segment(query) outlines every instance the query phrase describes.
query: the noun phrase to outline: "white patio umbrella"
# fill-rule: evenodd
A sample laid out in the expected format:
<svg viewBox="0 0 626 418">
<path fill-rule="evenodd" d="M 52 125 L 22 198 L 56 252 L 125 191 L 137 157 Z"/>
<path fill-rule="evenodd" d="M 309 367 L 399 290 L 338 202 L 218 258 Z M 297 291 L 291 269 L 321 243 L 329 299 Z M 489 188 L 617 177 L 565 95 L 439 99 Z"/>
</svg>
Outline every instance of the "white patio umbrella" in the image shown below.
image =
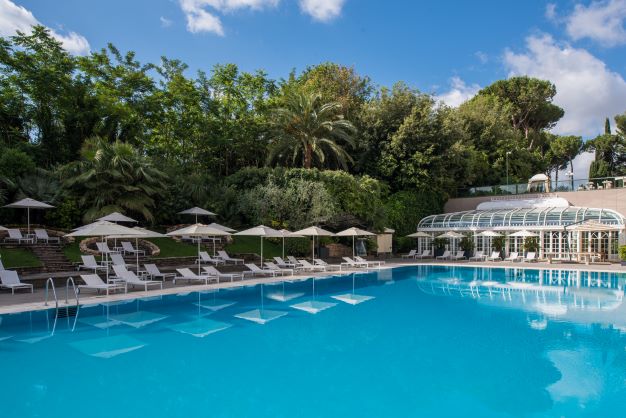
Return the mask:
<svg viewBox="0 0 626 418">
<path fill-rule="evenodd" d="M 107 215 L 97 219 L 99 221 L 107 221 L 116 223 L 119 222 L 138 223 L 138 221 L 134 219 L 124 215 L 118 212 L 114 212 Z"/>
<path fill-rule="evenodd" d="M 311 227 L 307 228 L 294 232 L 295 235 L 308 236 L 312 237 L 312 259 L 314 262 L 315 256 L 315 252 L 314 254 L 315 246 L 315 237 L 326 236 L 334 236 L 335 234 L 329 231 L 323 229 L 316 226 Z"/>
<path fill-rule="evenodd" d="M 335 234 L 335 236 L 350 236 L 352 237 L 352 241 L 353 257 L 355 256 L 355 237 L 362 236 L 374 236 L 375 234 L 365 230 L 360 229 L 355 227 L 351 227 L 343 231 L 341 231 Z"/>
<path fill-rule="evenodd" d="M 197 207 L 192 207 L 192 208 L 184 210 L 177 213 L 182 214 L 191 215 L 195 215 L 195 223 L 198 224 L 198 216 L 216 216 L 216 214 L 209 211 L 205 209 Z"/>
<path fill-rule="evenodd" d="M 214 222 L 215 223 L 208 224 L 207 226 L 217 229 L 225 231 L 231 233 L 236 232 L 236 230 L 231 228 Z"/>
<path fill-rule="evenodd" d="M 131 228 L 135 231 L 139 232 L 143 234 L 141 237 L 142 239 L 149 238 L 161 238 L 166 237 L 166 235 L 153 231 L 136 226 L 136 227 Z M 135 238 L 135 245 L 136 249 L 139 249 L 138 242 L 139 236 L 135 235 L 116 235 L 111 238 L 120 239 L 130 239 Z M 137 251 L 136 258 L 137 270 L 139 270 L 139 254 Z"/>
<path fill-rule="evenodd" d="M 0 226 L 0 231 L 5 231 L 9 229 L 2 226 Z"/>
<path fill-rule="evenodd" d="M 464 235 L 453 231 L 450 231 L 446 232 L 437 236 L 437 238 L 449 238 L 454 239 L 463 238 L 464 236 Z"/>
<path fill-rule="evenodd" d="M 408 235 L 405 237 L 414 238 L 431 238 L 433 237 L 429 234 L 424 232 L 419 231 Z"/>
<path fill-rule="evenodd" d="M 499 237 L 503 235 L 494 231 L 487 230 L 477 234 L 477 236 L 488 237 Z"/>
<path fill-rule="evenodd" d="M 134 229 L 106 221 L 98 221 L 83 227 L 65 235 L 67 237 L 101 237 L 105 241 L 107 237 L 119 235 L 138 237 L 142 237 L 143 233 Z M 109 272 L 108 265 L 107 268 L 107 281 L 108 283 Z M 108 253 L 105 258 L 108 262 Z"/>
<path fill-rule="evenodd" d="M 523 238 L 530 237 L 539 237 L 539 235 L 535 233 L 526 230 L 522 230 L 517 232 L 516 232 L 509 235 L 509 237 L 525 237 Z"/>
<path fill-rule="evenodd" d="M 26 198 L 10 204 L 3 206 L 6 208 L 16 208 L 27 209 L 27 222 L 28 228 L 27 230 L 30 235 L 30 209 L 46 209 L 55 208 L 52 205 L 29 198 Z"/>
<path fill-rule="evenodd" d="M 281 233 L 277 230 L 263 225 L 260 225 L 234 234 L 232 235 L 239 236 L 255 236 L 261 238 L 260 255 L 261 259 L 261 268 L 263 268 L 263 241 L 265 237 L 269 237 L 278 238 L 282 237 Z"/>
<path fill-rule="evenodd" d="M 197 237 L 199 238 L 209 236 L 228 236 L 232 234 L 215 228 L 210 227 L 206 225 L 197 223 L 193 225 L 189 226 L 170 232 L 165 235 L 170 236 L 184 236 Z M 197 243 L 198 257 L 198 262 L 200 259 L 200 238 Z M 199 261 L 198 264 L 198 274 L 200 274 L 201 268 Z"/>
<path fill-rule="evenodd" d="M 292 232 L 286 229 L 282 229 L 278 231 L 281 233 L 282 239 L 282 258 L 286 257 L 285 256 L 285 238 L 304 238 L 304 236 L 295 234 Z"/>
</svg>

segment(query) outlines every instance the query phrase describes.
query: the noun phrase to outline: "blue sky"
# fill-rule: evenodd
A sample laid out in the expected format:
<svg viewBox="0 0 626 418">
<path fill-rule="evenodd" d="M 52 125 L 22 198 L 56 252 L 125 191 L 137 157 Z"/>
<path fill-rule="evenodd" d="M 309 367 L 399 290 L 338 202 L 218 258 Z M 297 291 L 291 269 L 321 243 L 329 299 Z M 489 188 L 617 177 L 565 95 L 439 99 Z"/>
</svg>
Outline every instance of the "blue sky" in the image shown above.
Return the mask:
<svg viewBox="0 0 626 418">
<path fill-rule="evenodd" d="M 216 63 L 235 63 L 245 70 L 265 69 L 273 78 L 286 77 L 291 69 L 301 70 L 308 65 L 331 61 L 355 67 L 359 73 L 369 75 L 376 85 L 388 85 L 401 80 L 420 90 L 436 94 L 449 105 L 457 105 L 491 82 L 517 73 L 551 79 L 558 87 L 557 101 L 568 113 L 555 132 L 593 136 L 602 130 L 604 117 L 626 112 L 626 30 L 626 0 L 501 1 L 491 0 L 462 1 L 286 0 L 0 0 L 0 34 L 7 35 L 35 21 L 50 27 L 72 53 L 84 53 L 102 48 L 110 41 L 123 51 L 134 50 L 140 60 L 156 62 L 161 55 L 180 59 L 190 65 L 191 71 L 207 70 Z"/>
</svg>

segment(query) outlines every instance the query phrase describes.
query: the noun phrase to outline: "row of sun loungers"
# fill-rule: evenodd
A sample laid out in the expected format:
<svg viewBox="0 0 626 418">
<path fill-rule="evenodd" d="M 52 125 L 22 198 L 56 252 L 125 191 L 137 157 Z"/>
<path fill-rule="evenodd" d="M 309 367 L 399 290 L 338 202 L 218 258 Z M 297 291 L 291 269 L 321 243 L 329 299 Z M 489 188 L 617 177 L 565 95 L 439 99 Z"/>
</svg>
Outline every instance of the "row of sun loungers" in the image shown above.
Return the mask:
<svg viewBox="0 0 626 418">
<path fill-rule="evenodd" d="M 525 257 L 516 252 L 511 252 L 508 257 L 504 258 L 504 261 L 519 262 L 533 262 L 538 261 L 536 252 L 528 252 Z M 487 256 L 483 251 L 477 251 L 473 256 L 468 258 L 469 261 L 502 261 L 499 251 L 492 252 L 491 256 Z M 437 260 L 449 260 L 454 261 L 466 259 L 465 251 L 458 251 L 453 254 L 447 250 L 441 255 L 436 257 Z M 419 255 L 416 250 L 411 250 L 410 252 L 402 256 L 403 259 L 410 259 L 408 258 L 419 259 L 432 258 L 430 250 L 425 250 Z"/>
<path fill-rule="evenodd" d="M 12 242 L 20 244 L 25 243 L 29 244 L 33 244 L 38 242 L 53 243 L 60 243 L 60 237 L 50 237 L 45 229 L 34 229 L 34 234 L 25 237 L 19 229 L 7 229 L 8 236 L 4 238 L 4 242 L 8 243 Z"/>
</svg>

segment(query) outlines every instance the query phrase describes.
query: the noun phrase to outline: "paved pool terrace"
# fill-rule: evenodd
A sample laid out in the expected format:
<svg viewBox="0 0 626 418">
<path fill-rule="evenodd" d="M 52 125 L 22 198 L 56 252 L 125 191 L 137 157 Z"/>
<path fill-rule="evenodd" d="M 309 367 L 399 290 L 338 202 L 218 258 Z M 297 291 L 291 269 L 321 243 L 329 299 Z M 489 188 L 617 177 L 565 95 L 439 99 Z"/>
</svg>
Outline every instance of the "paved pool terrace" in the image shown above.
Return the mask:
<svg viewBox="0 0 626 418">
<path fill-rule="evenodd" d="M 243 280 L 228 281 L 224 279 L 219 283 L 213 283 L 208 285 L 188 284 L 184 282 L 174 285 L 171 280 L 165 282 L 162 289 L 153 289 L 146 291 L 129 288 L 127 293 L 97 294 L 93 291 L 86 291 L 80 295 L 80 304 L 85 305 L 156 296 L 202 291 L 251 286 L 262 284 L 308 280 L 313 277 L 320 279 L 341 275 L 349 276 L 353 273 L 378 270 L 376 268 L 364 269 L 351 268 L 341 271 L 319 272 L 313 273 L 307 272 L 289 276 L 247 278 Z M 456 262 L 427 260 L 388 259 L 379 269 L 387 269 L 405 266 L 418 265 L 463 266 L 491 268 L 515 268 L 590 271 L 616 273 L 626 273 L 626 267 L 616 264 L 589 264 L 536 262 L 532 263 L 520 262 L 478 262 L 460 261 Z M 55 307 L 54 297 L 50 291 L 48 306 L 44 305 L 45 295 L 45 288 L 36 287 L 33 294 L 23 290 L 18 290 L 13 296 L 9 290 L 0 290 L 0 315 L 23 312 L 49 309 Z M 54 274 L 59 307 L 72 306 L 77 305 L 73 290 L 69 289 L 67 305 L 65 302 L 66 290 L 64 283 L 68 277 L 78 278 L 79 274 L 89 274 L 85 271 L 79 272 L 74 271 Z M 21 279 L 27 283 L 32 282 L 39 283 L 46 280 L 46 274 L 39 274 L 31 276 L 26 276 Z M 172 271 L 163 268 L 162 271 Z M 182 267 L 195 267 L 193 266 L 178 266 Z"/>
</svg>

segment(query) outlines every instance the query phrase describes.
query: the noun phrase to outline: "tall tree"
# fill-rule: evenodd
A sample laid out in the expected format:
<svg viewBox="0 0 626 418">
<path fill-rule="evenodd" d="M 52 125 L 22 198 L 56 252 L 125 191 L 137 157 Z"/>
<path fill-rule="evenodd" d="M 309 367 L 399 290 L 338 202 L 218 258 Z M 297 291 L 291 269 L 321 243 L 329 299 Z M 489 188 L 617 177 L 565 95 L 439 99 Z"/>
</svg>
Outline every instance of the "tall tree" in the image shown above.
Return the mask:
<svg viewBox="0 0 626 418">
<path fill-rule="evenodd" d="M 554 126 L 564 114 L 563 109 L 553 104 L 552 100 L 556 94 L 556 87 L 551 82 L 525 76 L 520 76 L 498 81 L 480 91 L 478 95 L 495 95 L 510 105 L 510 113 L 511 123 L 514 128 L 521 130 L 528 141 L 528 149 L 532 150 L 536 144 L 535 140 L 542 130 L 547 130 Z"/>
<path fill-rule="evenodd" d="M 273 128 L 271 135 L 270 154 L 267 162 L 283 161 L 297 166 L 299 160 L 304 168 L 311 168 L 315 165 L 323 167 L 328 166 L 330 162 L 328 157 L 333 158 L 336 164 L 346 170 L 351 159 L 344 147 L 354 145 L 353 138 L 356 131 L 351 122 L 338 115 L 341 105 L 336 102 L 324 103 L 320 94 L 316 93 L 294 93 L 285 98 L 285 106 L 274 110 L 271 121 Z"/>
</svg>

